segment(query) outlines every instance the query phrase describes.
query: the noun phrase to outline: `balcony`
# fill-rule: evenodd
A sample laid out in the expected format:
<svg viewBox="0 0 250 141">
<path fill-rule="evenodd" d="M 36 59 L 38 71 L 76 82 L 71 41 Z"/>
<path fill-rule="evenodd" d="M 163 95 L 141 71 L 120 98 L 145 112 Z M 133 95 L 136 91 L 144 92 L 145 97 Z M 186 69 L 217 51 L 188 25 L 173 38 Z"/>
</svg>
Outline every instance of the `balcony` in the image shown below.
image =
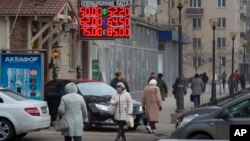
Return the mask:
<svg viewBox="0 0 250 141">
<path fill-rule="evenodd" d="M 204 12 L 203 8 L 187 8 L 186 12 L 187 16 L 203 16 Z"/>
</svg>

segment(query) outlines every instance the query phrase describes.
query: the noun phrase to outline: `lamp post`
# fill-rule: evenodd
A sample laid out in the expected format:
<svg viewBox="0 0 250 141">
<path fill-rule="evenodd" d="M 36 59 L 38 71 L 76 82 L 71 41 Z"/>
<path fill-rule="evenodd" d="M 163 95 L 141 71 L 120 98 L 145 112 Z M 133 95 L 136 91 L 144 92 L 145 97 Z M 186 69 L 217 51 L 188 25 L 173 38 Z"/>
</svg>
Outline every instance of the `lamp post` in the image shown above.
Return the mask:
<svg viewBox="0 0 250 141">
<path fill-rule="evenodd" d="M 184 0 L 178 0 L 178 4 L 177 7 L 179 12 L 179 16 L 178 33 L 178 42 L 179 50 L 178 61 L 179 67 L 178 65 L 179 72 L 179 76 L 177 84 L 177 90 L 176 94 L 177 98 L 176 100 L 177 104 L 177 108 L 176 110 L 177 114 L 179 112 L 183 112 L 184 110 L 184 98 L 183 94 L 184 90 L 184 84 L 182 68 L 182 32 L 181 17 L 181 13 L 183 6 Z"/>
<path fill-rule="evenodd" d="M 245 65 L 246 61 L 246 50 L 247 40 L 242 40 L 243 50 L 243 81 L 245 81 L 246 75 L 246 70 L 245 72 L 246 68 L 245 70 L 246 64 Z M 244 82 L 242 88 L 245 89 L 245 84 Z"/>
<path fill-rule="evenodd" d="M 213 60 L 212 65 L 212 88 L 211 93 L 212 91 L 210 100 L 212 103 L 216 103 L 217 102 L 216 93 L 216 88 L 215 73 L 215 29 L 217 28 L 218 24 L 218 20 L 217 18 L 213 18 L 209 20 L 209 22 L 212 28 L 213 32 L 213 37 L 212 46 L 213 44 L 212 53 Z"/>
<path fill-rule="evenodd" d="M 232 65 L 231 72 L 232 77 L 233 77 L 234 71 L 234 41 L 237 35 L 237 33 L 235 32 L 230 32 L 230 36 L 232 40 L 232 63 L 231 61 Z M 234 95 L 234 86 L 233 88 L 231 85 L 230 89 L 230 95 Z M 233 78 L 230 80 L 233 81 Z M 232 85 L 233 82 L 231 82 L 231 84 Z"/>
</svg>

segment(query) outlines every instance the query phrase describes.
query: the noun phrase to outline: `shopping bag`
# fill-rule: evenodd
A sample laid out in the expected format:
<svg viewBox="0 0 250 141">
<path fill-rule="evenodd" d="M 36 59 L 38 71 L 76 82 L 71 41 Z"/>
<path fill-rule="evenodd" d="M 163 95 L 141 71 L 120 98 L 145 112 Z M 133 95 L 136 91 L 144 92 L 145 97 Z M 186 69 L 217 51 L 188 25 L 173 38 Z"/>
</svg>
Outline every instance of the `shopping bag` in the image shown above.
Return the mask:
<svg viewBox="0 0 250 141">
<path fill-rule="evenodd" d="M 134 126 L 134 119 L 131 115 L 127 115 L 126 120 L 126 125 L 131 128 L 135 127 Z"/>
<path fill-rule="evenodd" d="M 68 129 L 69 128 L 67 120 L 63 117 L 59 118 L 59 116 L 55 122 L 54 129 L 57 131 L 64 131 Z"/>
<path fill-rule="evenodd" d="M 115 114 L 116 110 L 116 105 L 113 105 L 111 103 L 108 109 L 110 114 L 113 115 Z"/>
<path fill-rule="evenodd" d="M 194 95 L 191 94 L 190 97 L 190 101 L 193 102 L 194 102 Z"/>
</svg>

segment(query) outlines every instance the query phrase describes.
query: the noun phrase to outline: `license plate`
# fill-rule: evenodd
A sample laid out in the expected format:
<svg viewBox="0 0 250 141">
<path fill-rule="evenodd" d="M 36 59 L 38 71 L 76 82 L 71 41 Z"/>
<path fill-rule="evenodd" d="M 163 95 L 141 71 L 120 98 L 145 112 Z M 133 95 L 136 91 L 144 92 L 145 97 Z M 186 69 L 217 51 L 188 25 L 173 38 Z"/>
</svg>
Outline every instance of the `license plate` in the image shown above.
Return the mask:
<svg viewBox="0 0 250 141">
<path fill-rule="evenodd" d="M 47 113 L 47 107 L 41 107 L 42 113 Z"/>
</svg>

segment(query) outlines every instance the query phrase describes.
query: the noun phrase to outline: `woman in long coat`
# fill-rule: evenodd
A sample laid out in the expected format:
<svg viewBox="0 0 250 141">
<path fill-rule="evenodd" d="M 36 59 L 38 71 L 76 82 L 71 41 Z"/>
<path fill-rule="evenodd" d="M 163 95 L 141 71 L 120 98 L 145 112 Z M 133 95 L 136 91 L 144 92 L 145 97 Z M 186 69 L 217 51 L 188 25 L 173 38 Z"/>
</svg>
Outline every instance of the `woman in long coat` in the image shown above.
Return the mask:
<svg viewBox="0 0 250 141">
<path fill-rule="evenodd" d="M 133 105 L 131 96 L 126 90 L 126 89 L 125 85 L 121 82 L 120 81 L 117 85 L 117 92 L 116 94 L 112 96 L 111 100 L 111 104 L 114 105 L 116 105 L 116 109 L 114 117 L 117 121 L 119 126 L 118 131 L 117 137 L 116 137 L 115 141 L 119 141 L 120 139 L 120 137 L 122 137 L 122 141 L 126 141 L 124 126 L 125 124 L 126 126 L 126 118 L 128 114 L 131 115 L 132 115 L 133 109 Z"/>
<path fill-rule="evenodd" d="M 144 110 L 146 110 L 147 116 L 149 123 L 150 126 L 147 126 L 146 128 L 151 134 L 152 132 L 154 133 L 156 132 L 156 128 L 155 123 L 158 123 L 159 121 L 159 111 L 161 111 L 162 107 L 162 100 L 159 88 L 159 87 L 155 85 L 157 85 L 157 81 L 153 79 L 152 79 L 149 83 L 144 89 L 144 93 L 142 99 L 142 105 Z"/>
<path fill-rule="evenodd" d="M 195 76 L 193 80 L 192 79 L 191 87 L 192 93 L 191 95 L 193 96 L 194 106 L 196 108 L 200 107 L 200 97 L 202 93 L 202 91 L 203 93 L 205 89 L 204 84 L 202 80 L 199 75 L 200 74 L 195 74 Z"/>
<path fill-rule="evenodd" d="M 59 115 L 60 116 L 64 116 L 68 123 L 69 127 L 69 129 L 61 132 L 61 134 L 65 136 L 65 141 L 71 141 L 71 137 L 72 139 L 73 137 L 74 141 L 81 141 L 81 137 L 83 134 L 83 124 L 84 122 L 88 122 L 87 110 L 85 101 L 83 97 L 79 94 L 77 94 L 77 88 L 75 84 L 71 82 L 66 85 L 65 88 L 66 95 L 64 95 L 61 99 L 61 100 L 58 111 Z"/>
</svg>

